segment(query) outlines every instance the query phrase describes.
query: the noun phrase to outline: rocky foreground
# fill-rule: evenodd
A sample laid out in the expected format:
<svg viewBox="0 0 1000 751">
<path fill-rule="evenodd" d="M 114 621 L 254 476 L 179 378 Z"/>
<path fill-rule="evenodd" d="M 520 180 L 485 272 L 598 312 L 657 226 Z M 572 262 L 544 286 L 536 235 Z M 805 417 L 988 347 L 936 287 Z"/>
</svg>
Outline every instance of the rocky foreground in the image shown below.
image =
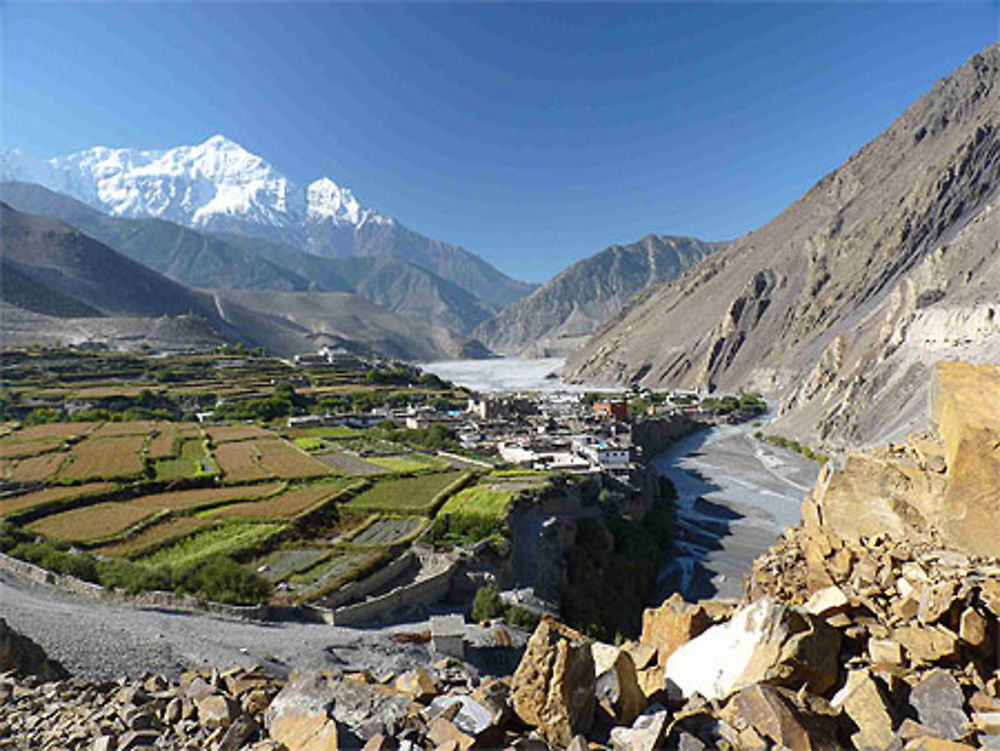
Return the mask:
<svg viewBox="0 0 1000 751">
<path fill-rule="evenodd" d="M 623 751 L 737 749 L 950 751 L 965 748 L 1000 749 L 1000 394 L 1000 369 L 950 365 L 938 369 L 932 392 L 935 432 L 889 450 L 855 455 L 839 470 L 827 469 L 804 504 L 804 525 L 787 530 L 778 544 L 755 562 L 742 601 L 688 603 L 676 595 L 644 614 L 641 639 L 616 646 L 595 642 L 551 618 L 539 623 L 513 675 L 483 679 L 449 656 L 406 673 L 301 671 L 282 682 L 258 669 L 191 671 L 174 683 L 161 676 L 101 683 L 69 677 L 32 642 L 3 627 L 0 633 L 0 722 L 0 749 L 184 749 L 302 751 L 357 747 L 371 750 L 609 748 Z"/>
</svg>

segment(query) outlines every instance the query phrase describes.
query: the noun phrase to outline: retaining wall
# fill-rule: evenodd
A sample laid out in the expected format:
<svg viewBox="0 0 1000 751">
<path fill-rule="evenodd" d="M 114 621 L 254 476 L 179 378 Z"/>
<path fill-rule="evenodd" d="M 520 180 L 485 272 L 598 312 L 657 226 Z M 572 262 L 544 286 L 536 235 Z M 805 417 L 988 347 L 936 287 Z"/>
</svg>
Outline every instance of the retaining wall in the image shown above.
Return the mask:
<svg viewBox="0 0 1000 751">
<path fill-rule="evenodd" d="M 69 575 L 57 574 L 35 565 L 0 553 L 0 572 L 34 583 L 46 585 L 80 596 L 111 603 L 127 605 L 141 609 L 155 609 L 205 613 L 224 618 L 248 621 L 266 621 L 270 619 L 269 607 L 265 604 L 254 606 L 237 606 L 207 601 L 163 591 L 153 591 L 130 595 L 120 590 L 111 590 Z"/>
<path fill-rule="evenodd" d="M 443 598 L 450 589 L 452 578 L 459 565 L 457 561 L 453 561 L 444 571 L 360 603 L 340 607 L 333 610 L 331 624 L 338 626 L 346 626 L 375 621 L 403 608 L 432 604 Z"/>
<path fill-rule="evenodd" d="M 401 574 L 413 563 L 415 557 L 412 550 L 407 550 L 404 554 L 391 561 L 387 565 L 361 580 L 350 582 L 321 600 L 322 605 L 329 608 L 334 608 L 353 599 L 362 599 L 391 581 Z"/>
</svg>

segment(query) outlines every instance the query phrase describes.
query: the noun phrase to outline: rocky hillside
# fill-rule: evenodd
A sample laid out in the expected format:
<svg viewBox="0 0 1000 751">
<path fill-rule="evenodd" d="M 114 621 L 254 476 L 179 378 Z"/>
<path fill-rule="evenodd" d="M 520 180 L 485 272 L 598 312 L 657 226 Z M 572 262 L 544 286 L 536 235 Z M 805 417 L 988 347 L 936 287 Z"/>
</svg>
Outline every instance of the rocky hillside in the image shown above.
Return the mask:
<svg viewBox="0 0 1000 751">
<path fill-rule="evenodd" d="M 995 314 L 1000 259 L 995 204 L 1000 193 L 1000 45 L 993 45 L 933 88 L 885 131 L 768 224 L 693 267 L 678 280 L 645 293 L 571 358 L 566 372 L 571 379 L 665 385 L 760 389 L 782 400 L 781 431 L 833 446 L 870 441 L 901 433 L 919 417 L 931 365 L 943 356 L 979 360 L 1000 348 L 1000 319 Z"/>
<path fill-rule="evenodd" d="M 570 266 L 527 297 L 515 301 L 476 329 L 475 336 L 494 351 L 510 354 L 525 353 L 540 356 L 565 355 L 582 345 L 604 322 L 616 315 L 635 294 L 653 285 L 674 279 L 689 267 L 722 246 L 692 238 L 648 235 L 637 242 L 622 246 L 615 245 Z"/>
</svg>

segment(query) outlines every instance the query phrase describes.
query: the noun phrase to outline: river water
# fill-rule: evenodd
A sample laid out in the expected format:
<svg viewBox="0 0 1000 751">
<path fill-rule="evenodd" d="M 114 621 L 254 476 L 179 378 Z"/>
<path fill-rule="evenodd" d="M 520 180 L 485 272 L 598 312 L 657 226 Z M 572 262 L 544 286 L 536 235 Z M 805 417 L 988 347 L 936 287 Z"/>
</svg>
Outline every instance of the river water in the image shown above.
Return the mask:
<svg viewBox="0 0 1000 751">
<path fill-rule="evenodd" d="M 661 573 L 657 591 L 651 601 L 657 604 L 674 591 L 679 591 L 689 600 L 708 598 L 736 598 L 742 594 L 744 575 L 748 573 L 753 560 L 776 542 L 782 530 L 801 521 L 801 502 L 814 483 L 821 467 L 795 453 L 755 439 L 750 425 L 713 427 L 689 436 L 655 457 L 651 462 L 654 469 L 672 480 L 678 492 L 676 555 Z"/>
<path fill-rule="evenodd" d="M 440 361 L 420 364 L 421 368 L 456 384 L 476 391 L 487 392 L 553 391 L 580 390 L 565 385 L 557 378 L 547 377 L 563 366 L 565 358 L 550 358 L 528 359 L 506 357 L 489 359 Z"/>
</svg>

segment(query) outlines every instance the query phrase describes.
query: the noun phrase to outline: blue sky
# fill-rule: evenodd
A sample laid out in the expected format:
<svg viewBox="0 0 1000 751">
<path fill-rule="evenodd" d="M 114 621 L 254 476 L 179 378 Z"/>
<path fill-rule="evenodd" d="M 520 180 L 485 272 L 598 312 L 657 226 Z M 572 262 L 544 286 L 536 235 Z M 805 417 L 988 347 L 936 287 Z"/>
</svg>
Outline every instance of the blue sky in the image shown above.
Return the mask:
<svg viewBox="0 0 1000 751">
<path fill-rule="evenodd" d="M 260 154 L 299 182 L 326 175 L 352 188 L 361 200 L 430 236 L 462 244 L 514 276 L 538 281 L 610 243 L 633 241 L 649 231 L 724 240 L 761 226 L 883 128 L 941 77 L 999 38 L 1000 13 L 995 2 L 839 4 L 789 3 L 479 5 L 413 4 L 2 4 L 2 142 L 45 157 L 95 145 L 160 147 L 197 142 L 220 132 Z"/>
</svg>

